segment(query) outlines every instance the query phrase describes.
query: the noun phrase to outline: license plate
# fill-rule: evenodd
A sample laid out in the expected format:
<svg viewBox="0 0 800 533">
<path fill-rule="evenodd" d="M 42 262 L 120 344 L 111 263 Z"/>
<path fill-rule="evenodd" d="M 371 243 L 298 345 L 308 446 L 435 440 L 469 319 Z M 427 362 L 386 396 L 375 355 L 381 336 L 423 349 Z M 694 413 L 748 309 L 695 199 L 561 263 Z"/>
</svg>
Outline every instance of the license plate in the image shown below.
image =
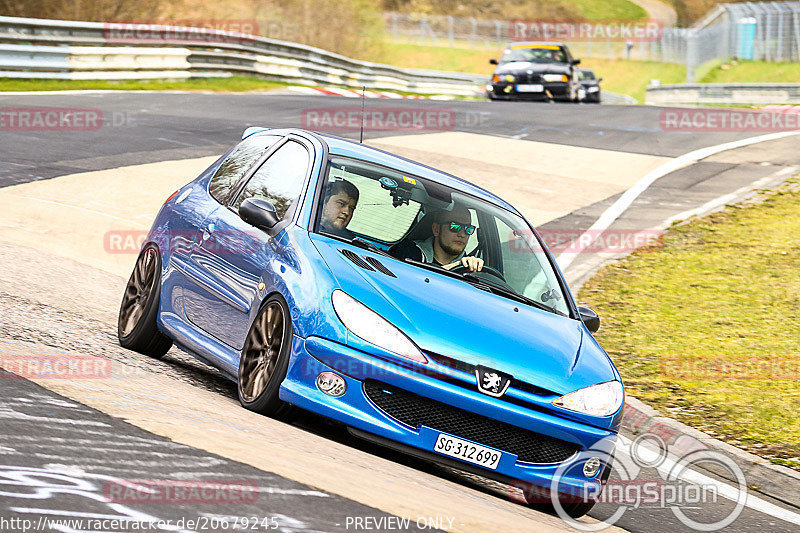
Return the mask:
<svg viewBox="0 0 800 533">
<path fill-rule="evenodd" d="M 467 462 L 482 466 L 493 470 L 497 468 L 502 454 L 499 451 L 444 434 L 440 433 L 434 447 L 435 452 L 457 458 Z"/>
<path fill-rule="evenodd" d="M 543 85 L 539 84 L 521 84 L 516 86 L 517 92 L 542 92 L 544 89 Z"/>
</svg>

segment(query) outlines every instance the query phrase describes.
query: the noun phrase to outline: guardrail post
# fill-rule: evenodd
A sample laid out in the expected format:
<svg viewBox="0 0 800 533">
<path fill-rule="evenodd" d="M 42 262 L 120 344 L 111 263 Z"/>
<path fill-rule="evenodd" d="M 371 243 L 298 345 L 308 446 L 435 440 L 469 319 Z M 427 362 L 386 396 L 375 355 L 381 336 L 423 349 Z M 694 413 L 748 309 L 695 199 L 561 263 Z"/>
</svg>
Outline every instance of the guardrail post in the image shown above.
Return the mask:
<svg viewBox="0 0 800 533">
<path fill-rule="evenodd" d="M 454 44 L 454 20 L 453 16 L 447 16 L 448 22 L 448 38 L 449 46 L 452 48 Z"/>
<path fill-rule="evenodd" d="M 473 18 L 470 18 L 471 26 L 471 33 L 469 43 L 470 41 L 470 46 L 473 47 L 474 43 L 477 39 L 477 19 Z"/>
<path fill-rule="evenodd" d="M 689 29 L 686 34 L 686 83 L 694 83 L 694 72 L 696 65 L 696 51 L 695 30 Z"/>
</svg>

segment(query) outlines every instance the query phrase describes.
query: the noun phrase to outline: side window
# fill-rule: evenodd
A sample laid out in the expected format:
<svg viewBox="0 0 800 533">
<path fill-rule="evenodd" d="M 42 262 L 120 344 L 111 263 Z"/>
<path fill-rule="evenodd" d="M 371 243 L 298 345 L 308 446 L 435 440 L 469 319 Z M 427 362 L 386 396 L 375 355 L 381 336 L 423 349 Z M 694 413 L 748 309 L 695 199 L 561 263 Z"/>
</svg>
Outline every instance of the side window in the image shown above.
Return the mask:
<svg viewBox="0 0 800 533">
<path fill-rule="evenodd" d="M 229 156 L 221 165 L 211 180 L 209 187 L 210 194 L 219 202 L 225 204 L 230 194 L 231 189 L 248 168 L 264 153 L 267 149 L 283 137 L 275 135 L 255 135 L 244 140 Z"/>
<path fill-rule="evenodd" d="M 293 202 L 298 201 L 304 180 L 307 174 L 310 161 L 310 154 L 299 142 L 289 141 L 272 154 L 251 177 L 236 200 L 234 206 L 236 211 L 244 200 L 251 197 L 264 199 L 274 204 L 278 218 L 283 218 Z"/>
</svg>

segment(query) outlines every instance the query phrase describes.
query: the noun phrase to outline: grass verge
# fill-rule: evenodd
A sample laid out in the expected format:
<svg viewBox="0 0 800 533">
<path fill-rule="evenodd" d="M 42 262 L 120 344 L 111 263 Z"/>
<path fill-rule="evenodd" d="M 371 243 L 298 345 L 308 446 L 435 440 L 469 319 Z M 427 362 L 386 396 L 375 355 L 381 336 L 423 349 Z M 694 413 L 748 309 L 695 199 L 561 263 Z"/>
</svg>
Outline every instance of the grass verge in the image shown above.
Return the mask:
<svg viewBox="0 0 800 533">
<path fill-rule="evenodd" d="M 767 83 L 771 82 L 780 83 L 800 83 L 800 63 L 774 63 L 759 61 L 753 61 L 735 60 L 718 66 L 707 73 L 701 81 L 705 83 L 721 83 L 750 82 Z"/>
<path fill-rule="evenodd" d="M 800 180 L 794 179 L 775 191 L 758 195 L 758 199 L 667 230 L 660 245 L 643 249 L 617 263 L 605 267 L 582 288 L 579 299 L 595 307 L 605 324 L 597 336 L 618 367 L 629 393 L 685 423 L 759 455 L 796 468 L 800 465 L 800 421 L 796 414 L 800 399 L 800 352 L 796 349 L 800 332 L 800 237 L 795 229 L 800 227 Z"/>
</svg>

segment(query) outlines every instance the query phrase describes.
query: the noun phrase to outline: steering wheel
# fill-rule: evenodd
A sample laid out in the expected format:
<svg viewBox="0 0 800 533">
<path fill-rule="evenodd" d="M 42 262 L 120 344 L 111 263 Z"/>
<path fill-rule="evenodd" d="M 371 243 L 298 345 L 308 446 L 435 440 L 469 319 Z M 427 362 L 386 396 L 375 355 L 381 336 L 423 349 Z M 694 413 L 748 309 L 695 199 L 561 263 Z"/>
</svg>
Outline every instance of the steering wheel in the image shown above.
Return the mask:
<svg viewBox="0 0 800 533">
<path fill-rule="evenodd" d="M 494 281 L 494 278 L 501 281 L 506 287 L 508 285 L 503 275 L 496 268 L 484 264 L 481 270 L 477 271 L 470 271 L 469 267 L 461 265 L 452 268 L 450 272 L 461 273 L 468 272 L 478 277 L 482 277 L 490 281 Z"/>
</svg>

